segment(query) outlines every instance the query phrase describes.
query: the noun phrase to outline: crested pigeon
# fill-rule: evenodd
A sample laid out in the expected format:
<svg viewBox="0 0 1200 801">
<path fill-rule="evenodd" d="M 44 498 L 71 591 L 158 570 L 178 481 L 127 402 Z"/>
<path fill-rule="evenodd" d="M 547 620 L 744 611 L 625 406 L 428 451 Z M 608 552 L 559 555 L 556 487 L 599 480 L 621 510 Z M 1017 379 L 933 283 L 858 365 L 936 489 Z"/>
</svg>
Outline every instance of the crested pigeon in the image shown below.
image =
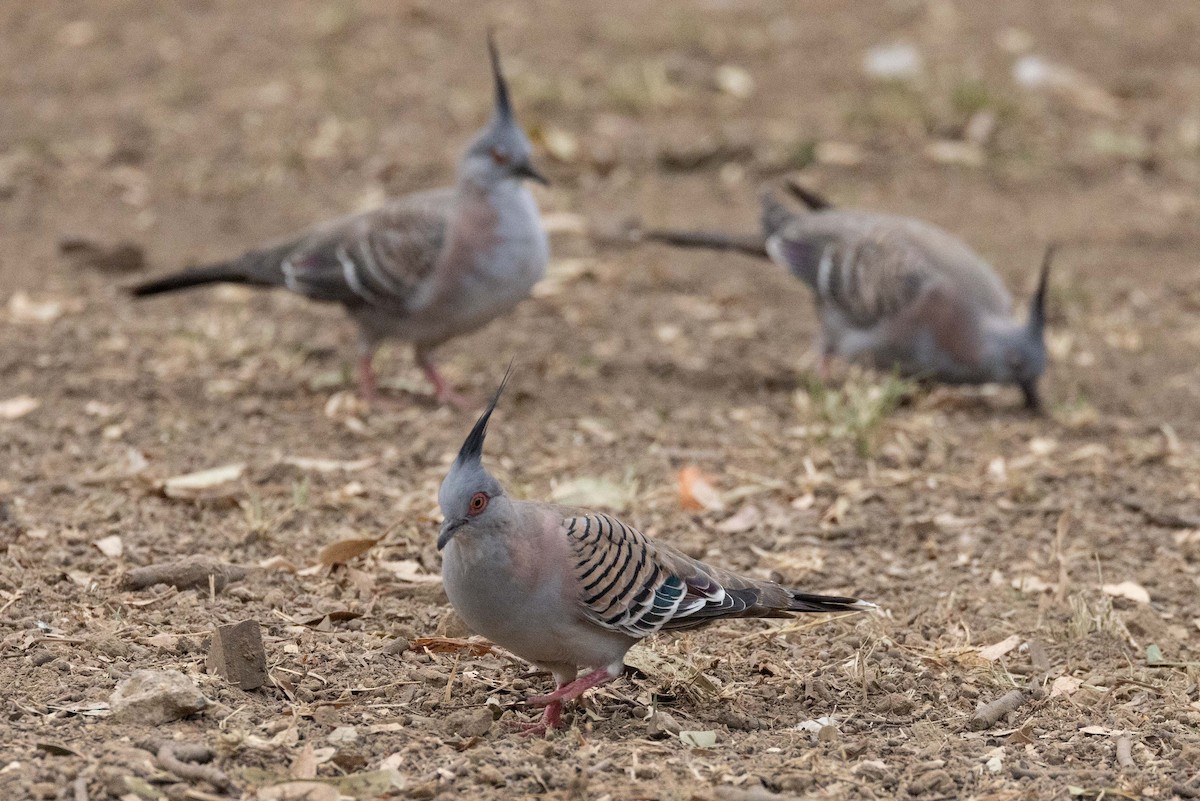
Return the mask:
<svg viewBox="0 0 1200 801">
<path fill-rule="evenodd" d="M 342 303 L 359 327 L 358 375 L 360 391 L 369 401 L 377 394 L 372 358 L 382 340 L 393 338 L 412 342 L 417 360 L 440 400 L 463 405 L 433 363 L 431 349 L 452 338 L 476 329 L 513 308 L 544 275 L 549 256 L 548 242 L 535 201 L 523 180 L 548 181 L 531 165 L 532 145 L 515 118 L 495 43 L 489 32 L 488 45 L 495 87 L 495 108 L 491 120 L 474 138 L 460 159 L 456 186 L 401 196 L 376 209 L 322 224 L 286 241 L 253 250 L 231 261 L 193 268 L 133 287 L 132 294 L 139 297 L 220 282 L 284 288 L 318 301 Z"/>
<path fill-rule="evenodd" d="M 706 232 L 646 231 L 643 238 L 680 246 L 731 250 L 771 259 L 807 284 L 812 291 L 821 326 L 819 345 L 821 373 L 826 376 L 832 357 L 863 362 L 883 370 L 895 369 L 905 376 L 954 384 L 1012 383 L 1022 389 L 1026 407 L 1037 412 L 1041 405 L 1037 384 L 1047 364 L 1044 338 L 1047 280 L 1055 246 L 1047 247 L 1026 321 L 1020 324 L 1012 319 L 1012 298 L 989 264 L 958 238 L 931 224 L 906 216 L 833 208 L 825 199 L 793 183 L 790 189 L 806 204 L 807 213 L 794 214 L 769 193 L 762 194 L 762 237 L 749 237 Z"/>
<path fill-rule="evenodd" d="M 553 675 L 557 688 L 551 693 L 526 699 L 527 705 L 545 708 L 540 722 L 527 727 L 526 733 L 545 733 L 561 725 L 562 705 L 621 674 L 626 653 L 636 642 L 659 631 L 696 628 L 727 617 L 790 617 L 790 613 L 865 611 L 877 606 L 854 598 L 811 594 L 770 582 L 749 578 L 700 562 L 606 514 L 569 509 L 545 503 L 513 499 L 481 463 L 488 422 L 504 387 L 503 383 L 466 438 L 439 490 L 439 503 L 444 519 L 436 545 L 443 555 L 442 575 L 447 596 L 468 627 Z M 580 667 L 588 671 L 577 679 Z"/>
</svg>

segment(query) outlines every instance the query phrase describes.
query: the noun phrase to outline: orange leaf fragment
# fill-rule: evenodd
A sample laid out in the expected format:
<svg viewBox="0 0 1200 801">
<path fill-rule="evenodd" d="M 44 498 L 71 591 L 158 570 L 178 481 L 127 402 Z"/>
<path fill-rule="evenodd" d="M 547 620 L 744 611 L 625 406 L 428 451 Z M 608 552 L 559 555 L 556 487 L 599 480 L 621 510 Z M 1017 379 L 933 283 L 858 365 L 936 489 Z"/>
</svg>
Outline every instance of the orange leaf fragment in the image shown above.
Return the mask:
<svg viewBox="0 0 1200 801">
<path fill-rule="evenodd" d="M 331 543 L 323 547 L 318 554 L 320 564 L 328 566 L 345 563 L 352 559 L 365 553 L 380 540 L 376 538 L 353 538 Z"/>
<path fill-rule="evenodd" d="M 677 477 L 681 507 L 686 510 L 697 511 L 718 511 L 723 510 L 725 505 L 711 478 L 694 465 L 688 465 L 680 470 Z"/>
</svg>

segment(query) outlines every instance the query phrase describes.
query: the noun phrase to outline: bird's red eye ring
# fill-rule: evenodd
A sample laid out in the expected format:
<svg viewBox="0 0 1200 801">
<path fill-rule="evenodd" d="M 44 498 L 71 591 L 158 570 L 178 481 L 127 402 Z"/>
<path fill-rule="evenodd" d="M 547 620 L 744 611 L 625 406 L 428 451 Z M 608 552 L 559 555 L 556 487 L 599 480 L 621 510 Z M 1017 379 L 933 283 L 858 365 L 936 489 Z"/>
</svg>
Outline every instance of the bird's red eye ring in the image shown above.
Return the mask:
<svg viewBox="0 0 1200 801">
<path fill-rule="evenodd" d="M 504 150 L 498 147 L 492 147 L 490 150 L 490 154 L 494 162 L 498 165 L 507 165 L 509 161 L 509 156 Z"/>
<path fill-rule="evenodd" d="M 482 492 L 477 492 L 470 499 L 468 511 L 469 515 L 475 516 L 483 512 L 486 508 L 490 499 L 487 494 Z"/>
</svg>

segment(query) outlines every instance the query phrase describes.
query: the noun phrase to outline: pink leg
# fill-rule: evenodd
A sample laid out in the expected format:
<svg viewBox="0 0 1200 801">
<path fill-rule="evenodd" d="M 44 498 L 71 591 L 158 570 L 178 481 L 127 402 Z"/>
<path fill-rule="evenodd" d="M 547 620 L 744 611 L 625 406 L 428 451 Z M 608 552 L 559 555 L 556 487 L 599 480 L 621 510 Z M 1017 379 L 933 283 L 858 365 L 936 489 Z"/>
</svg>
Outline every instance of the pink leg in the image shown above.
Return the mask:
<svg viewBox="0 0 1200 801">
<path fill-rule="evenodd" d="M 823 351 L 820 355 L 818 365 L 818 376 L 823 383 L 827 383 L 831 380 L 833 372 L 833 356 Z"/>
<path fill-rule="evenodd" d="M 418 348 L 416 352 L 416 358 L 423 371 L 426 378 L 432 384 L 438 402 L 451 405 L 459 409 L 467 409 L 474 405 L 471 400 L 455 392 L 437 368 L 429 354 Z"/>
<path fill-rule="evenodd" d="M 375 372 L 373 368 L 373 351 L 367 350 L 360 355 L 357 364 L 358 379 L 360 396 L 370 405 L 378 400 L 378 389 Z"/>
<path fill-rule="evenodd" d="M 612 680 L 617 676 L 607 668 L 600 668 L 574 681 L 560 686 L 552 693 L 542 696 L 533 696 L 526 699 L 526 703 L 530 706 L 539 707 L 544 706 L 548 708 L 553 704 L 561 704 L 576 699 L 587 690 Z"/>
</svg>

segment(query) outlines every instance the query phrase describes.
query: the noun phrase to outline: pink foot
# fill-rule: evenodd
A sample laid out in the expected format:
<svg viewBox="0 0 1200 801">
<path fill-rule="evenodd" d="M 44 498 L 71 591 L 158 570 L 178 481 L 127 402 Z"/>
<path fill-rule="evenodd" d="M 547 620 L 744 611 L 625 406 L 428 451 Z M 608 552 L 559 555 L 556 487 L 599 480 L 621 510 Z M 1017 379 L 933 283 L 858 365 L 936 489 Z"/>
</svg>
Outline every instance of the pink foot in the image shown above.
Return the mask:
<svg viewBox="0 0 1200 801">
<path fill-rule="evenodd" d="M 509 724 L 509 728 L 516 731 L 521 737 L 542 737 L 563 726 L 561 714 L 563 705 L 559 702 L 553 702 L 544 709 L 541 720 L 537 723 L 523 723 L 515 721 Z"/>
<path fill-rule="evenodd" d="M 450 405 L 460 410 L 468 410 L 477 405 L 471 398 L 455 392 L 434 364 L 431 359 L 420 353 L 418 360 L 425 376 L 434 389 L 436 398 L 439 403 Z"/>
<path fill-rule="evenodd" d="M 589 689 L 615 679 L 615 675 L 606 668 L 601 668 L 569 683 L 560 686 L 552 693 L 542 696 L 533 696 L 526 699 L 526 703 L 530 706 L 539 707 L 549 707 L 555 704 L 561 704 L 576 699 Z"/>
<path fill-rule="evenodd" d="M 361 398 L 369 405 L 376 403 L 379 399 L 377 382 L 372 362 L 372 354 L 367 354 L 359 357 L 357 364 L 359 391 Z"/>
</svg>

